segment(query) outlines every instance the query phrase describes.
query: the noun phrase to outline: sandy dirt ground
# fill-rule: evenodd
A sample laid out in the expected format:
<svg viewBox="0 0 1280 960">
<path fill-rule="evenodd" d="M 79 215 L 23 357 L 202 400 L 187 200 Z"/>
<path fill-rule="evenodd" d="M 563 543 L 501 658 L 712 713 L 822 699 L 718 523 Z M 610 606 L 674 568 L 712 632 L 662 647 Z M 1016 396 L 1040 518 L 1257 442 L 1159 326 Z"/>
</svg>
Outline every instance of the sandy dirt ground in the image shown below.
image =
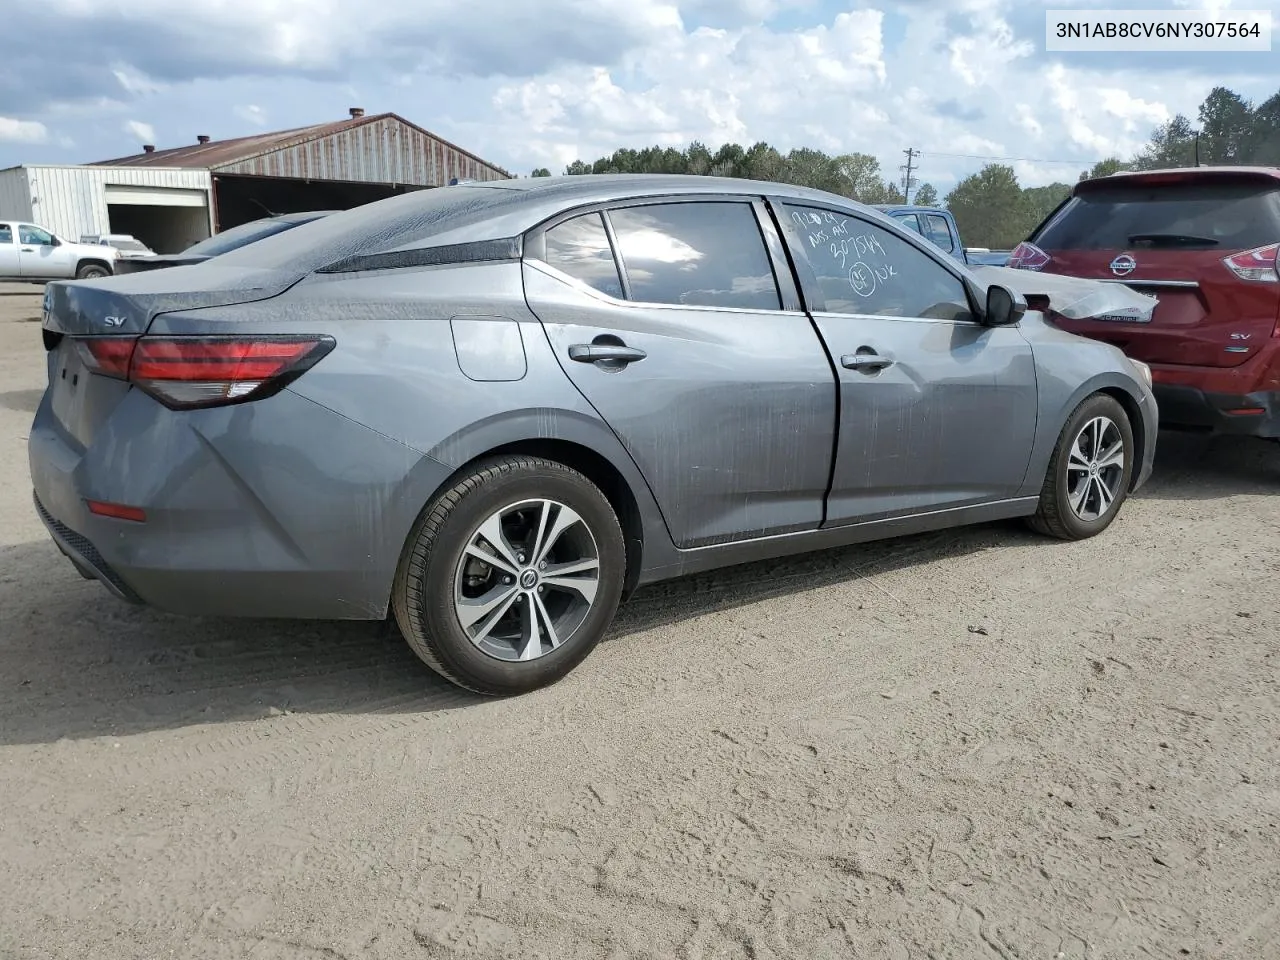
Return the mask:
<svg viewBox="0 0 1280 960">
<path fill-rule="evenodd" d="M 0 957 L 18 958 L 588 958 L 1268 958 L 1280 955 L 1280 446 L 1165 436 L 1156 477 L 1103 537 L 1070 546 L 1044 540 L 1007 523 L 749 566 L 645 590 L 624 608 L 609 638 L 575 674 L 554 688 L 513 701 L 479 701 L 432 677 L 397 638 L 370 626 L 186 620 L 123 605 L 77 575 L 47 539 L 31 505 L 24 439 L 45 378 L 35 295 L 0 295 Z"/>
</svg>

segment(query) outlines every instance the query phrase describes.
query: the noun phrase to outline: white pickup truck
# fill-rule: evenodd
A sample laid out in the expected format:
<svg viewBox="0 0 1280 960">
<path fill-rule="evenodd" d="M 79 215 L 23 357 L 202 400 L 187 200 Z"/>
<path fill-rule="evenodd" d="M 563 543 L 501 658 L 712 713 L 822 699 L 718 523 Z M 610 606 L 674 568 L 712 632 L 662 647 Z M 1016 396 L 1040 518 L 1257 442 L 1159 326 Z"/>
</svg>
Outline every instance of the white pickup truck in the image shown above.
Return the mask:
<svg viewBox="0 0 1280 960">
<path fill-rule="evenodd" d="M 0 219 L 0 281 L 26 281 L 36 283 L 54 279 L 87 279 L 112 276 L 118 255 L 114 248 L 65 241 L 44 228 L 25 222 Z"/>
</svg>

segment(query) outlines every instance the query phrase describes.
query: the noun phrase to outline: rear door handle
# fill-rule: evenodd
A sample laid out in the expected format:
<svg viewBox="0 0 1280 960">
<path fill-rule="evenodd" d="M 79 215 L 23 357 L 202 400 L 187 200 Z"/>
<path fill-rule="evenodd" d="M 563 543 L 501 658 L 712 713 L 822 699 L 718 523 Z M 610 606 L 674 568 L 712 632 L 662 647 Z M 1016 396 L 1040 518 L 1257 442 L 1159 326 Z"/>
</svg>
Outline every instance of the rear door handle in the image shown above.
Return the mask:
<svg viewBox="0 0 1280 960">
<path fill-rule="evenodd" d="M 875 354 L 849 354 L 842 356 L 840 362 L 844 368 L 854 370 L 879 370 L 892 365 L 894 360 Z"/>
<path fill-rule="evenodd" d="M 647 353 L 641 349 L 622 345 L 594 344 L 574 344 L 569 347 L 569 355 L 572 360 L 583 363 L 612 362 L 625 364 L 642 360 L 647 357 Z"/>
</svg>

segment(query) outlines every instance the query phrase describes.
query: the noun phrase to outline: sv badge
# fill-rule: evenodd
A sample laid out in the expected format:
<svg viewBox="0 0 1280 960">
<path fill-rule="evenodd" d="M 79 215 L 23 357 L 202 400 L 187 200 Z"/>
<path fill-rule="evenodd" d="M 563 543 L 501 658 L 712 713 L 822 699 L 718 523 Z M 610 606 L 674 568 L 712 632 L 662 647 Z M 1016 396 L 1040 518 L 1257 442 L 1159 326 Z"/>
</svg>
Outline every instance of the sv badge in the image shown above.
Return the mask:
<svg viewBox="0 0 1280 960">
<path fill-rule="evenodd" d="M 120 316 L 107 316 L 103 318 L 103 322 L 110 327 L 117 328 L 125 324 L 127 318 Z"/>
</svg>

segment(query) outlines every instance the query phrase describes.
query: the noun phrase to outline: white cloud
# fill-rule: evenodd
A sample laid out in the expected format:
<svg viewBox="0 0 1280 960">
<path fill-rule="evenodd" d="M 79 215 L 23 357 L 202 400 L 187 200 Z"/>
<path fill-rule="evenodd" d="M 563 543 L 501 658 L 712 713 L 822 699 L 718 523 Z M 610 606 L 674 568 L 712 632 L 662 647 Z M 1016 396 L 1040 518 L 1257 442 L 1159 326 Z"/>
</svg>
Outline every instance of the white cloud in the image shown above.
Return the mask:
<svg viewBox="0 0 1280 960">
<path fill-rule="evenodd" d="M 123 125 L 123 129 L 140 143 L 154 145 L 156 141 L 156 134 L 153 126 L 144 122 L 133 120 L 129 120 Z"/>
<path fill-rule="evenodd" d="M 1014 107 L 1018 125 L 1034 138 L 1040 138 L 1044 132 L 1044 128 L 1036 117 L 1035 112 L 1027 103 L 1016 103 Z"/>
<path fill-rule="evenodd" d="M 992 76 L 1009 73 L 1011 66 L 1035 53 L 1035 45 L 1028 41 L 1015 39 L 1012 28 L 999 14 L 983 4 L 970 18 L 972 32 L 955 37 L 948 44 L 952 71 L 970 88 L 983 86 Z"/>
<path fill-rule="evenodd" d="M 133 48 L 117 80 L 122 84 L 168 79 L 170 75 L 225 76 L 248 70 L 294 69 L 333 74 L 361 66 L 396 63 L 456 70 L 479 76 L 520 75 L 556 62 L 589 60 L 591 53 L 610 58 L 659 31 L 682 23 L 676 6 L 667 0 L 547 0 L 533 5 L 525 0 L 493 0 L 483 16 L 461 15 L 447 4 L 390 0 L 362 6 L 357 0 L 269 0 L 256 4 L 218 0 L 188 0 L 177 18 L 171 0 L 132 0 L 123 6 L 115 0 L 42 0 L 39 9 L 27 15 L 40 27 L 70 35 L 88 30 L 100 35 L 105 32 L 115 49 Z M 751 0 L 761 11 L 773 6 L 772 0 Z M 159 45 L 145 43 L 145 36 L 164 39 Z M 703 0 L 705 6 L 725 5 L 719 0 Z"/>
<path fill-rule="evenodd" d="M 35 121 L 24 121 L 0 116 L 0 142 L 6 142 L 24 144 L 35 144 L 45 142 L 48 138 L 48 130 L 43 123 Z"/>
<path fill-rule="evenodd" d="M 885 81 L 880 12 L 868 10 L 839 14 L 830 25 L 780 34 L 758 25 L 732 31 L 702 27 L 691 32 L 672 26 L 659 42 L 628 55 L 616 72 L 599 66 L 587 71 L 566 67 L 548 76 L 501 87 L 493 101 L 504 122 L 519 124 L 548 144 L 577 143 L 579 155 L 592 159 L 617 147 L 669 142 L 677 145 L 697 138 L 714 145 L 768 139 L 782 147 L 812 144 L 816 138 L 831 150 L 857 136 L 860 129 L 883 127 L 889 120 L 880 104 Z"/>
<path fill-rule="evenodd" d="M 157 83 L 144 73 L 125 63 L 118 63 L 111 68 L 111 72 L 120 86 L 125 92 L 134 96 L 143 96 L 156 93 L 163 89 L 163 85 Z"/>
<path fill-rule="evenodd" d="M 262 107 L 254 104 L 236 106 L 233 111 L 237 117 L 259 128 L 265 128 L 268 122 L 266 113 Z"/>
</svg>

